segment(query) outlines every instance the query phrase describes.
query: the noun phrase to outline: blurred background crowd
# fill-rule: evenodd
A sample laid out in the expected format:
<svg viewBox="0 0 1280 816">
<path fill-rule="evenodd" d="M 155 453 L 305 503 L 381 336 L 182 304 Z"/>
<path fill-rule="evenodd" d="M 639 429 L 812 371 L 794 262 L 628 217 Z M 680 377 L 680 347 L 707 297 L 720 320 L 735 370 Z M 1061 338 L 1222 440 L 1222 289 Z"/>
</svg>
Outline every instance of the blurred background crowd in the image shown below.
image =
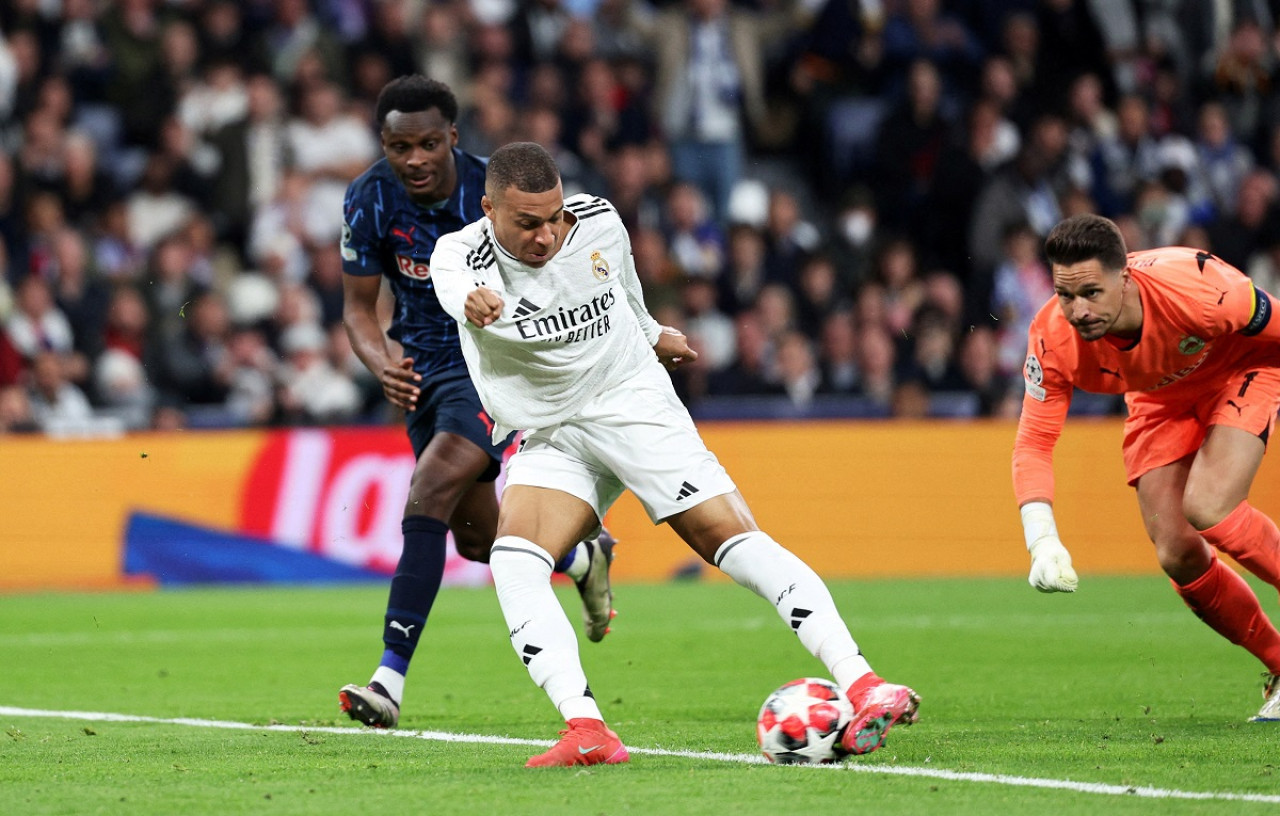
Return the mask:
<svg viewBox="0 0 1280 816">
<path fill-rule="evenodd" d="M 1280 0 L 218 0 L 5 0 L 0 14 L 0 432 L 96 433 L 131 429 L 392 421 L 377 384 L 353 355 L 342 328 L 341 201 L 346 185 L 381 155 L 372 109 L 379 89 L 395 76 L 419 71 L 450 84 L 459 99 L 461 148 L 482 156 L 510 140 L 538 141 L 558 158 L 567 191 L 607 196 L 627 222 L 651 312 L 690 335 L 702 357 L 675 377 L 695 417 L 829 417 L 1016 416 L 1028 323 L 1053 291 L 1040 240 L 1060 217 L 1089 210 L 1117 219 L 1132 249 L 1180 243 L 1214 251 L 1275 293 L 1280 277 L 1280 96 Z M 1121 411 L 1115 398 L 1077 399 L 1074 411 Z"/>
</svg>

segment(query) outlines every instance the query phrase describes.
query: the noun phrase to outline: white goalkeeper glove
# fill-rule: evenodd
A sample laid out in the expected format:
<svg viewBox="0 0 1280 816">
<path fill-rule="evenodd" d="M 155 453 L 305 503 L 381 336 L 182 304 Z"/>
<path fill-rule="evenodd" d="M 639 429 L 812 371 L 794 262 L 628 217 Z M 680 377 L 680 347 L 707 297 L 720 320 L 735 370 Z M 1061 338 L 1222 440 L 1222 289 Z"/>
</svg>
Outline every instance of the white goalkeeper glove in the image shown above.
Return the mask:
<svg viewBox="0 0 1280 816">
<path fill-rule="evenodd" d="M 1031 586 L 1042 592 L 1074 592 L 1078 585 L 1078 577 L 1072 566 L 1070 554 L 1059 539 L 1051 506 L 1045 502 L 1029 502 L 1020 508 L 1027 548 L 1032 560 L 1028 581 Z"/>
</svg>

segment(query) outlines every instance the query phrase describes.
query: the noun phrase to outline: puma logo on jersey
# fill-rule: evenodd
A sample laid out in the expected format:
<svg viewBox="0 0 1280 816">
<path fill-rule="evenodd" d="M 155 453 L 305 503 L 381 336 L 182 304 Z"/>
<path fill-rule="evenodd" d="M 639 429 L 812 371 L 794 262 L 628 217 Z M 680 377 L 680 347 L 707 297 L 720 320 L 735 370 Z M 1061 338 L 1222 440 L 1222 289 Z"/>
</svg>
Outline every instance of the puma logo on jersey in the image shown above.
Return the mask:
<svg viewBox="0 0 1280 816">
<path fill-rule="evenodd" d="M 414 245 L 414 241 L 413 234 L 416 230 L 416 226 L 410 226 L 408 232 L 405 231 L 398 228 L 391 228 L 391 234 L 401 238 L 411 247 Z"/>
</svg>

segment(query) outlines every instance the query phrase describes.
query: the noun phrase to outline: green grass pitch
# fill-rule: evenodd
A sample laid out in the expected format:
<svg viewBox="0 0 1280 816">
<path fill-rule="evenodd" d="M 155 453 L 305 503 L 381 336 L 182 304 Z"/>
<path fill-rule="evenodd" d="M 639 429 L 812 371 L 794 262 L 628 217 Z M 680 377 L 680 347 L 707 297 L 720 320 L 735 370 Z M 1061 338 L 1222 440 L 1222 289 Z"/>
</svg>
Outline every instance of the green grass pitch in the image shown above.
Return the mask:
<svg viewBox="0 0 1280 816">
<path fill-rule="evenodd" d="M 919 725 L 893 730 L 885 748 L 832 769 L 755 764 L 754 715 L 769 690 L 794 677 L 826 674 L 764 600 L 728 583 L 617 586 L 614 632 L 600 644 L 580 643 L 587 673 L 608 720 L 634 752 L 628 766 L 527 771 L 522 763 L 564 725 L 511 650 L 492 589 L 443 591 L 411 672 L 399 733 L 379 733 L 357 727 L 337 711 L 337 689 L 346 682 L 365 682 L 378 657 L 385 586 L 174 590 L 148 593 L 15 595 L 0 598 L 0 814 L 710 814 L 897 813 L 960 814 L 1280 813 L 1279 726 L 1246 723 L 1260 704 L 1259 664 L 1197 622 L 1160 577 L 1106 578 L 1086 575 L 1074 596 L 1041 596 L 1019 579 L 832 582 L 832 591 L 861 648 L 884 677 L 913 685 L 924 696 Z M 559 589 L 572 621 L 579 622 L 578 600 L 571 587 Z M 511 737 L 514 743 L 444 738 L 446 734 Z M 1277 600 L 1270 589 L 1259 592 L 1270 610 Z"/>
</svg>

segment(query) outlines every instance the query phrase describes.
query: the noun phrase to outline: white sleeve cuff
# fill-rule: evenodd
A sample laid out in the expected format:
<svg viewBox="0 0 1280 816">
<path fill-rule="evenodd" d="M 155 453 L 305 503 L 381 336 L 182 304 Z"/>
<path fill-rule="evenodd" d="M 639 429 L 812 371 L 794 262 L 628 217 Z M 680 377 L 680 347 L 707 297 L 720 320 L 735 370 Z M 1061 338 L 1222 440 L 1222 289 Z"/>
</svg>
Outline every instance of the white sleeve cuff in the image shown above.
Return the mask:
<svg viewBox="0 0 1280 816">
<path fill-rule="evenodd" d="M 1033 501 L 1023 505 L 1020 509 L 1026 545 L 1029 551 L 1037 541 L 1045 537 L 1059 538 L 1052 507 L 1047 502 Z"/>
</svg>

